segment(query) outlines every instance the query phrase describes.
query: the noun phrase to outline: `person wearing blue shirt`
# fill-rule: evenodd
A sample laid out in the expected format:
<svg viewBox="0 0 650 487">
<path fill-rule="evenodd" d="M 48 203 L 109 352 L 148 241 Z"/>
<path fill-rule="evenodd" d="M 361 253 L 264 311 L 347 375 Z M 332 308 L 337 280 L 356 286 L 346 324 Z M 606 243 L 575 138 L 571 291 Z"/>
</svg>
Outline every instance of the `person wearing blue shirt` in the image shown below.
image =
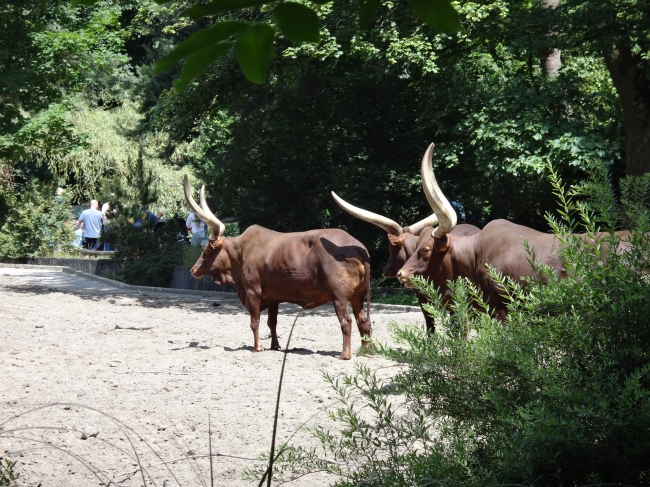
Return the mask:
<svg viewBox="0 0 650 487">
<path fill-rule="evenodd" d="M 95 250 L 97 246 L 97 241 L 100 235 L 103 219 L 102 213 L 98 208 L 98 204 L 97 200 L 91 200 L 90 205 L 90 209 L 83 211 L 75 224 L 75 230 L 83 226 L 83 247 L 90 250 Z"/>
<path fill-rule="evenodd" d="M 145 218 L 150 221 L 152 225 L 156 223 L 160 218 L 164 214 L 160 213 L 157 215 L 150 211 L 147 207 L 143 207 L 142 210 L 145 214 Z M 140 228 L 142 225 L 142 219 L 138 219 L 134 224 L 135 228 Z"/>
</svg>

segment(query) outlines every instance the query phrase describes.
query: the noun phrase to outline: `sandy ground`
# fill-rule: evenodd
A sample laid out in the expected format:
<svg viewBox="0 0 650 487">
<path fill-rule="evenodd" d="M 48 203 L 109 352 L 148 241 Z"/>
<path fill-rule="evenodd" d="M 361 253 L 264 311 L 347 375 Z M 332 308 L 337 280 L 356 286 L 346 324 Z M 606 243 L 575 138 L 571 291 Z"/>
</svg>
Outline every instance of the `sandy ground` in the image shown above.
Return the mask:
<svg viewBox="0 0 650 487">
<path fill-rule="evenodd" d="M 0 268 L 0 425 L 0 456 L 17 461 L 20 486 L 85 486 L 100 485 L 143 486 L 131 443 L 156 483 L 147 479 L 147 485 L 210 486 L 207 458 L 168 464 L 169 470 L 158 464 L 190 455 L 208 454 L 208 412 L 212 421 L 213 452 L 254 459 L 269 449 L 276 392 L 283 353 L 270 351 L 253 354 L 248 315 L 238 300 L 164 294 L 158 296 L 135 293 L 53 270 Z M 356 356 L 360 343 L 358 330 L 353 329 L 353 360 L 337 360 L 342 344 L 340 328 L 331 304 L 304 314 L 298 321 L 291 344 L 283 386 L 278 441 L 285 440 L 306 421 L 312 426 L 326 423 L 325 407 L 332 403 L 332 394 L 321 373 L 339 374 L 353 371 L 357 361 L 377 370 L 390 364 L 374 356 Z M 423 323 L 422 315 L 413 308 L 371 311 L 374 337 L 389 342 L 388 322 Z M 253 485 L 242 479 L 242 472 L 256 463 L 246 458 L 219 457 L 214 460 L 215 485 Z M 281 305 L 278 326 L 280 341 L 284 348 L 297 306 Z M 296 486 L 324 486 L 334 479 L 319 473 L 292 482 Z M 265 348 L 271 344 L 264 316 L 261 331 Z M 97 409 L 124 423 L 121 428 L 104 415 L 81 406 Z M 148 330 L 116 330 L 116 325 L 152 328 Z M 99 480 L 78 459 L 91 463 L 99 476 Z M 98 435 L 82 440 L 82 430 Z M 298 432 L 303 445 L 313 440 Z"/>
</svg>

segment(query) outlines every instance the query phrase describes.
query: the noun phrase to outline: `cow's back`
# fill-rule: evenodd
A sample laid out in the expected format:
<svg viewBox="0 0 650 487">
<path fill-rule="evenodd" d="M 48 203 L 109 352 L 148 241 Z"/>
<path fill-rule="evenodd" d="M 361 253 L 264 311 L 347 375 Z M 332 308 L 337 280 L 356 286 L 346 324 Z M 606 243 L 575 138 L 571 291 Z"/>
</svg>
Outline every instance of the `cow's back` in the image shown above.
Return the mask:
<svg viewBox="0 0 650 487">
<path fill-rule="evenodd" d="M 540 232 L 525 226 L 515 224 L 505 220 L 496 220 L 488 223 L 477 237 L 476 244 L 476 265 L 477 271 L 485 276 L 487 275 L 486 264 L 489 264 L 504 275 L 516 279 L 534 274 L 529 261 L 529 256 L 524 246 L 525 240 L 534 251 L 536 261 L 553 267 L 557 273 L 562 272 L 562 265 L 557 254 L 560 242 L 554 235 Z"/>
<path fill-rule="evenodd" d="M 355 293 L 366 286 L 366 275 L 365 264 L 369 262 L 368 252 L 361 243 L 342 230 L 338 229 L 323 229 L 304 232 L 285 233 L 275 232 L 256 225 L 248 229 L 242 235 L 245 248 L 243 252 L 243 274 L 258 282 L 248 282 L 249 285 L 258 285 L 264 302 L 290 302 L 302 305 L 311 304 L 318 306 L 332 300 L 333 295 Z"/>
</svg>

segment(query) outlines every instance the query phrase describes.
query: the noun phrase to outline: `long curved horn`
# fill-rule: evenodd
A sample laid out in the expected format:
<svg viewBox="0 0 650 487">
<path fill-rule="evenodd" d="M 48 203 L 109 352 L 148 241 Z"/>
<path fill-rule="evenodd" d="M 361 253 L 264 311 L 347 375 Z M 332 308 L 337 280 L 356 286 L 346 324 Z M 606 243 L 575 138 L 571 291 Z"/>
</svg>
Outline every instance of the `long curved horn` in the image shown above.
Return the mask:
<svg viewBox="0 0 650 487">
<path fill-rule="evenodd" d="M 193 198 L 190 191 L 188 178 L 186 174 L 183 180 L 183 187 L 186 200 L 196 215 L 208 225 L 211 230 L 213 235 L 221 236 L 225 230 L 225 226 L 211 213 L 209 209 L 205 212 L 196 202 Z M 205 200 L 204 195 L 204 186 L 201 191 L 201 196 L 202 204 Z M 207 210 L 207 203 L 205 207 Z"/>
<path fill-rule="evenodd" d="M 332 191 L 332 196 L 339 206 L 352 215 L 363 220 L 373 224 L 383 229 L 390 234 L 399 237 L 403 232 L 402 227 L 394 221 L 388 218 L 354 206 L 346 202 Z"/>
<path fill-rule="evenodd" d="M 431 143 L 424 155 L 422 162 L 421 171 L 423 189 L 426 197 L 431 207 L 438 218 L 439 222 L 439 226 L 433 231 L 433 237 L 442 238 L 453 229 L 457 222 L 457 215 L 453 208 L 438 186 L 432 167 L 432 155 L 434 147 L 434 143 Z"/>
<path fill-rule="evenodd" d="M 214 234 L 215 233 L 220 237 L 221 237 L 225 231 L 225 225 L 212 213 L 207 204 L 205 197 L 205 187 L 203 184 L 200 191 L 200 203 L 201 207 L 204 212 L 215 224 L 215 229 L 207 222 Z"/>
<path fill-rule="evenodd" d="M 414 235 L 418 235 L 425 227 L 430 226 L 434 226 L 439 223 L 438 218 L 435 213 L 428 217 L 408 227 L 409 232 Z"/>
</svg>

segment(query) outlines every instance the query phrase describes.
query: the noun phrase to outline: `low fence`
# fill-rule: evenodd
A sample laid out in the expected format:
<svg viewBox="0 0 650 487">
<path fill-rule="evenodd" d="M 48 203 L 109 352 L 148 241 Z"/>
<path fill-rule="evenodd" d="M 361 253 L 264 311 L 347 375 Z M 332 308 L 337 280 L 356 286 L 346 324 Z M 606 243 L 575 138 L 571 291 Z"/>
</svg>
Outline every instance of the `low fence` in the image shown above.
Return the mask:
<svg viewBox="0 0 650 487">
<path fill-rule="evenodd" d="M 46 266 L 65 266 L 75 270 L 111 279 L 122 270 L 124 264 L 122 261 L 111 259 L 73 258 L 72 258 L 37 257 L 20 262 L 26 264 Z"/>
<path fill-rule="evenodd" d="M 176 289 L 182 289 L 206 291 L 229 292 L 236 292 L 232 285 L 219 286 L 214 283 L 211 278 L 205 277 L 198 279 L 192 276 L 187 268 L 177 266 L 174 269 L 174 275 L 169 287 Z"/>
</svg>

